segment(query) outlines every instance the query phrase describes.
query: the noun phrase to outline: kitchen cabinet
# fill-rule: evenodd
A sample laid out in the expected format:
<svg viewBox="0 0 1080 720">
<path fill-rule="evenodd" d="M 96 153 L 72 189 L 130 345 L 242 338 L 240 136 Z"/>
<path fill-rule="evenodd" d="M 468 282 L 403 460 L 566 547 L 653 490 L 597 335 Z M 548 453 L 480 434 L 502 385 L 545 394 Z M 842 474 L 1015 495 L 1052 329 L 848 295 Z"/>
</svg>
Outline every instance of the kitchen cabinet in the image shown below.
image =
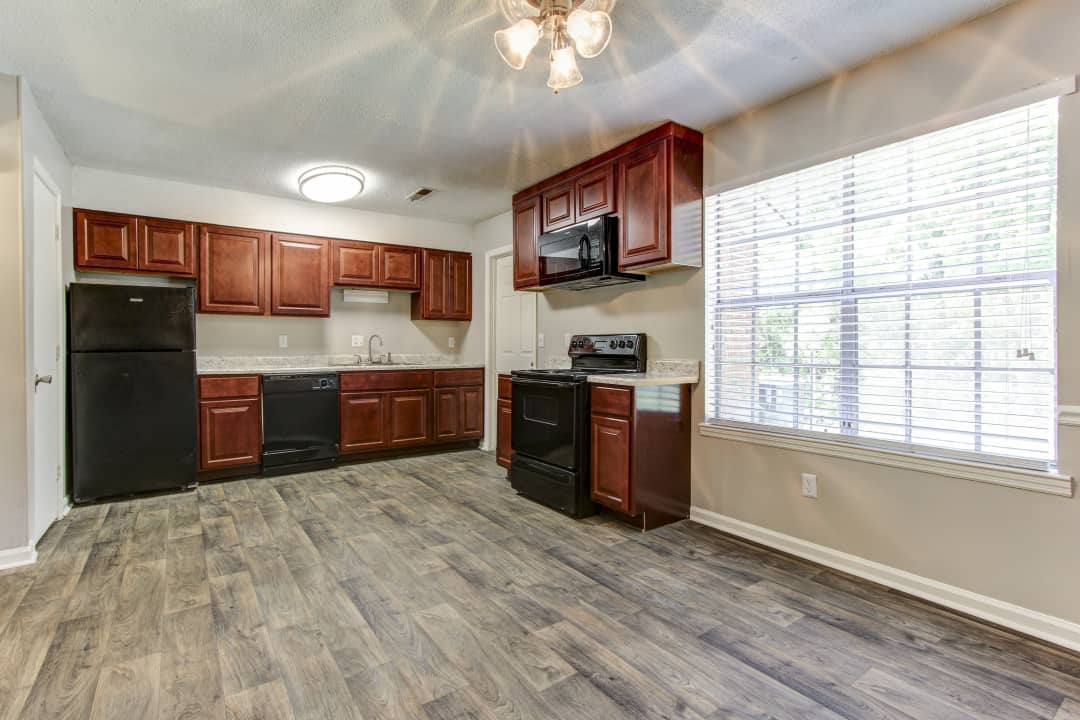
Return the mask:
<svg viewBox="0 0 1080 720">
<path fill-rule="evenodd" d="M 212 471 L 259 465 L 262 436 L 260 378 L 256 376 L 201 376 L 199 382 L 199 471 Z"/>
<path fill-rule="evenodd" d="M 541 232 L 541 199 L 539 194 L 514 203 L 513 212 L 513 269 L 515 290 L 521 290 L 536 287 L 539 281 L 539 264 L 537 242 Z"/>
<path fill-rule="evenodd" d="M 438 250 L 422 249 L 422 280 L 420 292 L 413 297 L 413 318 L 421 320 L 441 320 L 464 321 L 471 320 L 472 289 L 472 255 L 467 253 Z"/>
<path fill-rule="evenodd" d="M 437 371 L 434 375 L 435 393 L 434 418 L 435 440 L 441 442 L 480 439 L 483 435 L 484 422 L 483 415 L 483 371 L 478 369 Z"/>
<path fill-rule="evenodd" d="M 199 226 L 198 312 L 203 313 L 218 313 L 264 315 L 269 311 L 269 264 L 270 236 L 266 232 L 215 226 Z"/>
<path fill-rule="evenodd" d="M 591 496 L 594 501 L 625 516 L 646 530 L 688 517 L 690 504 L 690 385 L 637 386 L 633 387 L 593 385 L 591 389 L 590 441 Z"/>
<path fill-rule="evenodd" d="M 76 209 L 74 213 L 75 243 L 75 268 L 81 271 L 100 271 L 167 275 L 181 277 L 193 277 L 195 270 L 195 243 L 194 224 L 175 220 L 139 217 L 133 215 Z"/>
<path fill-rule="evenodd" d="M 124 270 L 135 271 L 137 267 L 136 217 L 115 213 L 75 210 L 75 267 L 80 270 Z"/>
<path fill-rule="evenodd" d="M 701 267 L 703 230 L 703 138 L 700 132 L 669 122 L 613 149 L 514 194 L 515 288 L 536 287 L 539 279 L 536 243 L 539 234 L 614 213 L 619 221 L 619 269 L 645 273 L 681 267 Z"/>
<path fill-rule="evenodd" d="M 330 312 L 330 241 L 322 238 L 278 234 L 271 234 L 271 297 L 270 309 L 272 315 L 329 317 Z"/>
<path fill-rule="evenodd" d="M 668 231 L 668 205 L 666 197 L 669 190 L 669 181 L 667 175 L 670 139 L 663 139 L 645 146 L 621 159 L 618 164 L 619 189 L 622 212 L 619 225 L 619 270 L 662 262 L 668 257 L 670 250 Z"/>
<path fill-rule="evenodd" d="M 502 467 L 509 469 L 512 455 L 511 431 L 512 425 L 512 384 L 510 375 L 499 375 L 498 379 L 496 461 Z"/>
<path fill-rule="evenodd" d="M 388 410 L 389 448 L 395 448 L 429 444 L 431 437 L 431 406 L 432 390 L 413 390 L 393 391 L 387 394 Z"/>
<path fill-rule="evenodd" d="M 195 227 L 193 223 L 166 219 L 138 217 L 136 221 L 137 253 L 137 269 L 141 271 L 166 274 L 181 277 L 195 277 Z"/>
<path fill-rule="evenodd" d="M 386 393 L 361 392 L 363 393 L 342 393 L 340 400 L 340 450 L 343 454 L 387 449 L 389 442 L 387 415 L 388 404 Z"/>
<path fill-rule="evenodd" d="M 543 205 L 543 232 L 551 232 L 572 225 L 574 221 L 575 200 L 574 183 L 570 181 L 547 190 L 542 193 Z"/>
<path fill-rule="evenodd" d="M 333 243 L 333 285 L 415 291 L 420 289 L 421 263 L 421 249 L 413 247 L 380 244 L 336 239 Z"/>
</svg>

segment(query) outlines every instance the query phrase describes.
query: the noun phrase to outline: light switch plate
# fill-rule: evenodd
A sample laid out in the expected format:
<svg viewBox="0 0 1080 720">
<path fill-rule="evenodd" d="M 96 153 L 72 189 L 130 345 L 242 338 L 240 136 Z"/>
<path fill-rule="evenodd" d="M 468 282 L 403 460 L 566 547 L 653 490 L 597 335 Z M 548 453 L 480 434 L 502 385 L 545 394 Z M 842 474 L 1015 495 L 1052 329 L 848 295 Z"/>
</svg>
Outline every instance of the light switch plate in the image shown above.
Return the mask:
<svg viewBox="0 0 1080 720">
<path fill-rule="evenodd" d="M 448 348 L 450 349 L 454 349 L 456 344 L 456 339 L 453 337 L 449 337 L 448 340 Z"/>
<path fill-rule="evenodd" d="M 279 335 L 278 342 L 279 348 L 288 348 L 288 335 Z"/>
<path fill-rule="evenodd" d="M 351 347 L 363 347 L 364 339 L 364 335 L 351 335 Z"/>
</svg>

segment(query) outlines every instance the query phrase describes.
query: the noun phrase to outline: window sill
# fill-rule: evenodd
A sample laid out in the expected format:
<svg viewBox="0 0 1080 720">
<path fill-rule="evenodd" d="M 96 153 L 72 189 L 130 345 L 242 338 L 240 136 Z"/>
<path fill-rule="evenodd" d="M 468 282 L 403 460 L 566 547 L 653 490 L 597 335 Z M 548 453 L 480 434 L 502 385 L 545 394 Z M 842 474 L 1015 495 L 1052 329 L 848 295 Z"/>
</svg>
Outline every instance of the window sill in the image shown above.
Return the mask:
<svg viewBox="0 0 1080 720">
<path fill-rule="evenodd" d="M 701 436 L 821 455 L 955 478 L 1064 497 L 1073 497 L 1073 477 L 1052 472 L 1003 467 L 999 465 L 936 457 L 853 445 L 848 443 L 789 435 L 777 432 L 729 426 L 723 424 L 701 423 L 698 430 Z"/>
</svg>

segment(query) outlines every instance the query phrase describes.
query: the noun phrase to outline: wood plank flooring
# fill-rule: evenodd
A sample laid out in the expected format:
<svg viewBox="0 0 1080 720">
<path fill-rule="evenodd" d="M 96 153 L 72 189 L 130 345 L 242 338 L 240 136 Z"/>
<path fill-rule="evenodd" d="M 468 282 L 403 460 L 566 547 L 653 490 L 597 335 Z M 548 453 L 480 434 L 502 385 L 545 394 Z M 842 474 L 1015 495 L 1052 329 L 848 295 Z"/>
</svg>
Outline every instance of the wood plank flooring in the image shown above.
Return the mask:
<svg viewBox="0 0 1080 720">
<path fill-rule="evenodd" d="M 194 492 L 78 508 L 45 535 L 36 566 L 0 573 L 0 720 L 23 718 L 225 718 L 244 720 L 528 718 L 574 720 L 631 718 L 739 719 L 936 718 L 1020 720 L 1080 718 L 1080 657 L 980 624 L 872 585 L 746 543 L 687 521 L 643 535 L 601 516 L 576 522 L 516 497 L 490 455 L 474 451 L 359 465 L 311 474 L 206 485 Z"/>
</svg>

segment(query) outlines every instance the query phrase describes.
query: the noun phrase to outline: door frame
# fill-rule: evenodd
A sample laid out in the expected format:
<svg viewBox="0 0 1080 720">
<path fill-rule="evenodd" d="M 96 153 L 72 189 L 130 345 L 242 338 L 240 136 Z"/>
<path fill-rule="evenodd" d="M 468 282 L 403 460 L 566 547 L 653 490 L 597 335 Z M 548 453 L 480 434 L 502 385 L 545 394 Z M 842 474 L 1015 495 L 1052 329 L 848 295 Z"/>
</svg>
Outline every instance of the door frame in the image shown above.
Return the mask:
<svg viewBox="0 0 1080 720">
<path fill-rule="evenodd" d="M 485 331 L 484 335 L 485 389 L 485 410 L 484 437 L 480 448 L 487 451 L 494 451 L 497 445 L 498 397 L 498 375 L 495 338 L 496 325 L 493 312 L 497 304 L 496 265 L 498 259 L 513 255 L 513 244 L 509 244 L 486 251 L 484 261 L 484 307 Z M 534 366 L 537 358 L 537 349 L 534 341 Z"/>
<path fill-rule="evenodd" d="M 56 519 L 63 517 L 71 507 L 66 488 L 66 413 L 65 408 L 67 363 L 64 351 L 66 345 L 64 337 L 63 224 L 63 195 L 59 186 L 36 155 L 33 160 L 32 182 L 30 192 L 33 193 L 33 179 L 39 179 L 56 198 L 56 244 L 54 276 L 55 280 L 53 290 L 60 299 L 55 319 L 59 351 L 56 366 L 54 385 L 56 389 L 56 415 L 58 423 L 56 443 L 57 463 L 57 506 L 54 514 Z M 26 409 L 27 431 L 27 479 L 28 501 L 27 537 L 32 548 L 41 539 L 35 536 L 36 498 L 35 488 L 38 470 L 36 466 L 35 389 L 34 377 L 36 373 L 34 334 L 35 330 L 33 301 L 36 259 L 35 249 L 32 245 L 25 253 L 24 274 L 24 313 L 26 353 L 26 372 L 27 402 Z M 38 229 L 34 228 L 31 243 L 35 240 Z M 35 201 L 31 194 L 30 202 L 31 210 Z"/>
</svg>

